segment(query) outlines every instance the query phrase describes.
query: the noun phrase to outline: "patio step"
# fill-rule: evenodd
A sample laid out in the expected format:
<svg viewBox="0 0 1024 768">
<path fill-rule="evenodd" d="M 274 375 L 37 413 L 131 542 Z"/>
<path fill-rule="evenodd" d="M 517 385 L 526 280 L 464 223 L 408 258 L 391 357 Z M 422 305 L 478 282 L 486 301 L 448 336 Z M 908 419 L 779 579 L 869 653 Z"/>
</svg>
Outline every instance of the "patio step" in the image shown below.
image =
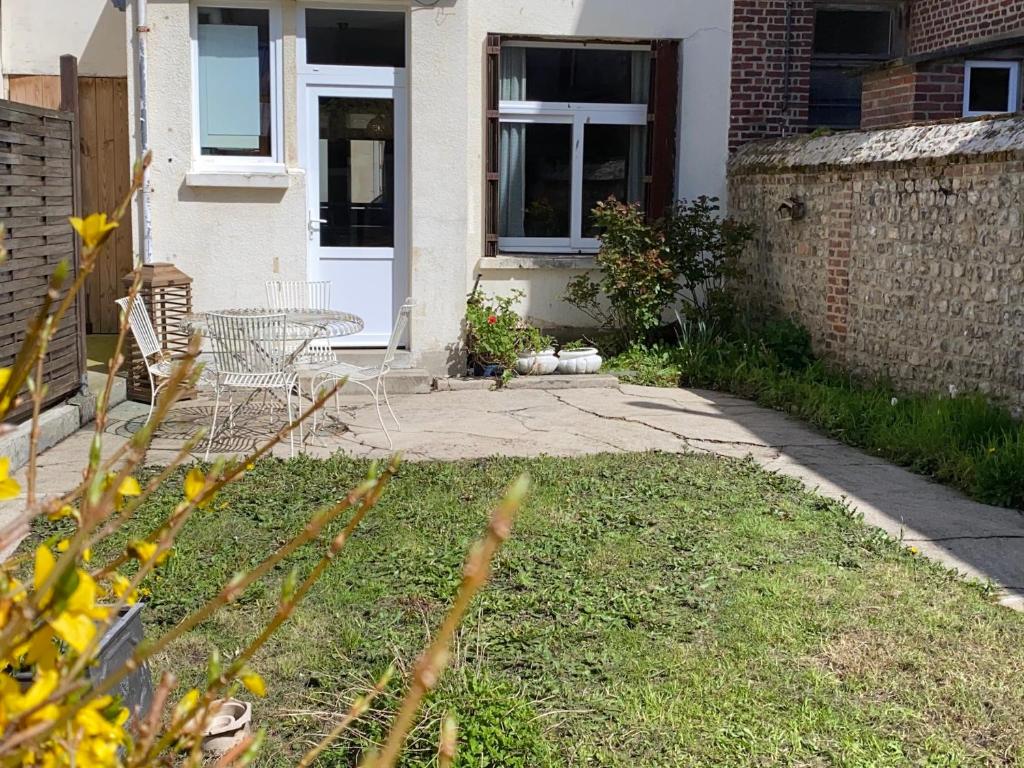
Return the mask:
<svg viewBox="0 0 1024 768">
<path fill-rule="evenodd" d="M 395 368 L 386 377 L 387 390 L 389 394 L 399 395 L 420 394 L 429 394 L 432 389 L 433 378 L 425 369 L 411 368 Z M 370 397 L 364 388 L 352 383 L 346 383 L 339 392 L 343 398 L 350 398 Z M 344 362 L 363 365 L 373 365 L 373 363 L 356 362 L 346 356 Z M 372 387 L 374 382 L 366 382 Z"/>
</svg>

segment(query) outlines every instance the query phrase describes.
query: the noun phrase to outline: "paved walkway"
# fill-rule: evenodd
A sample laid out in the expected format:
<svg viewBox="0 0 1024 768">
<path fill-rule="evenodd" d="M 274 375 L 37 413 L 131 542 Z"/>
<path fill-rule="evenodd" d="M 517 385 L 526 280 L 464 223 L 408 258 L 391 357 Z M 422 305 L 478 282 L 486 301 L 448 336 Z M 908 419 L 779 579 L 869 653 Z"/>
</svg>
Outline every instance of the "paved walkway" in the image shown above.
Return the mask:
<svg viewBox="0 0 1024 768">
<path fill-rule="evenodd" d="M 797 478 L 826 496 L 845 499 L 863 514 L 866 521 L 969 576 L 998 583 L 1005 589 L 1003 603 L 1024 609 L 1024 517 L 1017 512 L 976 503 L 947 488 L 823 436 L 784 415 L 731 396 L 702 391 L 623 386 L 603 389 L 590 389 L 441 392 L 392 398 L 404 429 L 394 434 L 395 448 L 410 460 L 447 460 L 499 455 L 574 455 L 621 451 L 705 452 L 728 457 L 752 456 L 764 468 Z M 328 429 L 306 442 L 307 453 L 325 457 L 339 451 L 361 456 L 385 456 L 390 454 L 371 405 L 345 400 L 342 417 L 350 430 Z M 45 493 L 64 492 L 74 482 L 91 440 L 91 431 L 83 430 L 41 456 L 40 490 Z M 163 427 L 146 459 L 151 465 L 167 461 L 184 438 L 209 421 L 210 409 L 206 403 L 181 403 Z M 244 413 L 230 434 L 215 442 L 215 452 L 238 453 L 249 449 L 271 429 L 267 417 Z M 112 410 L 104 451 L 112 451 L 141 425 L 147 409 L 137 403 L 125 403 Z M 276 454 L 289 455 L 285 445 Z"/>
</svg>

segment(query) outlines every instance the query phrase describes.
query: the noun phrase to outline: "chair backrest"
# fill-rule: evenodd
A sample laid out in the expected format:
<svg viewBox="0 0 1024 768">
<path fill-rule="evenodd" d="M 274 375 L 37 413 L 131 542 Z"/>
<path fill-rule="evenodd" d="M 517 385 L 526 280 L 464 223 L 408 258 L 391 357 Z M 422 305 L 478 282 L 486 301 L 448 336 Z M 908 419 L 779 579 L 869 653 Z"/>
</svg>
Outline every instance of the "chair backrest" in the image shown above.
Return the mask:
<svg viewBox="0 0 1024 768">
<path fill-rule="evenodd" d="M 392 331 L 382 364 L 382 368 L 388 368 L 395 358 L 398 344 L 402 337 L 408 324 L 414 303 L 413 299 L 407 298 L 399 310 Z"/>
<path fill-rule="evenodd" d="M 214 354 L 218 369 L 221 373 L 234 374 L 264 374 L 281 372 L 286 358 L 286 316 L 282 314 L 259 314 L 245 315 L 211 313 L 207 315 L 209 337 L 213 345 Z"/>
<path fill-rule="evenodd" d="M 273 310 L 298 309 L 330 309 L 330 293 L 331 283 L 327 281 L 267 281 L 266 288 L 268 306 Z"/>
<path fill-rule="evenodd" d="M 140 351 L 148 366 L 150 357 L 164 352 L 156 333 L 142 296 L 136 295 L 134 300 L 130 297 L 123 297 L 114 302 L 120 307 L 121 311 L 127 313 L 128 323 Z"/>
</svg>

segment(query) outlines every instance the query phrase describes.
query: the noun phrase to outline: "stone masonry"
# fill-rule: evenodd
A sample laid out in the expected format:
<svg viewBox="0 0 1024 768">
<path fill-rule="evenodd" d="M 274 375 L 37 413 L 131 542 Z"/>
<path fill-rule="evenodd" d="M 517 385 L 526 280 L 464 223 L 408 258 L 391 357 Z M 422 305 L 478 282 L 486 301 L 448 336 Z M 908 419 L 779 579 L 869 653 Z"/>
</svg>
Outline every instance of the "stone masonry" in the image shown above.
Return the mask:
<svg viewBox="0 0 1024 768">
<path fill-rule="evenodd" d="M 860 375 L 889 378 L 898 386 L 913 390 L 946 391 L 951 385 L 962 391 L 978 390 L 1010 404 L 1024 406 L 1024 118 L 1016 117 L 841 134 L 821 138 L 796 137 L 748 145 L 730 163 L 730 213 L 756 226 L 756 239 L 745 257 L 746 277 L 738 287 L 753 307 L 791 315 L 809 329 L 816 349 Z M 793 196 L 806 203 L 806 218 L 794 221 L 779 215 L 779 205 Z"/>
</svg>

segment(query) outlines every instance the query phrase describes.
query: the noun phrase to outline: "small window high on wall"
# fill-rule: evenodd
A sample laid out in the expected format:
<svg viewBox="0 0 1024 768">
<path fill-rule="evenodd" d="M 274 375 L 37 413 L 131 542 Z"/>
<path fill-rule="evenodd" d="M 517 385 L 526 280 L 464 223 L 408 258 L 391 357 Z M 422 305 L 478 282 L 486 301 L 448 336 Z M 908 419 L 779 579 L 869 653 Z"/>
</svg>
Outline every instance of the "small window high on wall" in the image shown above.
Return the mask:
<svg viewBox="0 0 1024 768">
<path fill-rule="evenodd" d="M 239 163 L 278 160 L 279 128 L 277 41 L 269 8 L 246 5 L 237 7 L 200 5 L 195 8 L 194 58 L 198 155 L 206 162 Z"/>
<path fill-rule="evenodd" d="M 611 197 L 643 206 L 650 201 L 652 143 L 670 150 L 675 144 L 675 81 L 657 88 L 653 70 L 655 61 L 650 44 L 590 44 L 565 41 L 500 40 L 492 35 L 489 42 L 491 83 L 488 173 L 488 253 L 588 253 L 599 248 L 598 232 L 590 213 L 597 203 Z M 671 138 L 654 135 L 651 118 L 658 93 L 663 103 L 671 90 L 671 115 L 663 105 L 662 132 L 671 120 Z M 671 177 L 667 185 L 660 179 L 658 199 L 670 184 L 674 157 L 660 156 L 659 169 Z M 677 46 L 672 46 L 672 62 L 663 68 L 674 73 L 678 67 Z"/>
<path fill-rule="evenodd" d="M 895 14 L 892 8 L 881 5 L 865 5 L 865 7 L 819 7 L 815 13 L 813 48 L 811 67 L 808 122 L 811 127 L 826 127 L 840 129 L 860 128 L 861 120 L 862 78 L 856 70 L 897 56 L 898 39 Z"/>
<path fill-rule="evenodd" d="M 1016 112 L 1020 109 L 1020 63 L 1015 61 L 968 61 L 965 65 L 964 116 L 968 117 Z"/>
</svg>

